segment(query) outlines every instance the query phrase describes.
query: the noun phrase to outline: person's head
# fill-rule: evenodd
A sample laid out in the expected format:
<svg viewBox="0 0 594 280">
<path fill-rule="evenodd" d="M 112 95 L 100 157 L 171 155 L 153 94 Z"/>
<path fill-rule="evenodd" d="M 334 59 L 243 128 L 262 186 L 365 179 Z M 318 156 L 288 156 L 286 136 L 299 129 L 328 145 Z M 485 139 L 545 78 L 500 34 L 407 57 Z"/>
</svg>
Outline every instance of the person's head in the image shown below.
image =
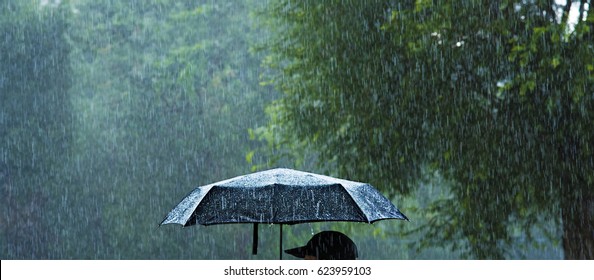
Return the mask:
<svg viewBox="0 0 594 280">
<path fill-rule="evenodd" d="M 299 258 L 307 259 L 328 260 L 355 260 L 358 256 L 357 247 L 351 239 L 342 233 L 335 231 L 324 231 L 314 235 L 307 243 L 305 246 L 285 250 L 285 252 Z"/>
</svg>

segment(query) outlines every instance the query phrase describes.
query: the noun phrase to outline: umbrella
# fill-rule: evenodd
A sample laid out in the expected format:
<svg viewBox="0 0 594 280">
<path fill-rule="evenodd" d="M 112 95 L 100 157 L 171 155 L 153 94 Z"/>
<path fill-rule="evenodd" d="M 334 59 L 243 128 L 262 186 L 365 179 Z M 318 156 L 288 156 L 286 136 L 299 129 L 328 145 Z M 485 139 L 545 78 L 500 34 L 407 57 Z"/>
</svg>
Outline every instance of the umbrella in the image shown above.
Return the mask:
<svg viewBox="0 0 594 280">
<path fill-rule="evenodd" d="M 392 203 L 369 184 L 345 180 L 317 174 L 282 168 L 278 168 L 236 177 L 196 188 L 185 197 L 170 211 L 160 225 L 171 224 L 179 224 L 185 227 L 197 224 L 204 225 L 239 223 L 254 223 L 253 254 L 257 254 L 258 224 L 280 224 L 280 251 L 282 259 L 282 225 L 326 221 L 342 221 L 371 223 L 386 219 L 396 219 L 409 220 Z"/>
</svg>

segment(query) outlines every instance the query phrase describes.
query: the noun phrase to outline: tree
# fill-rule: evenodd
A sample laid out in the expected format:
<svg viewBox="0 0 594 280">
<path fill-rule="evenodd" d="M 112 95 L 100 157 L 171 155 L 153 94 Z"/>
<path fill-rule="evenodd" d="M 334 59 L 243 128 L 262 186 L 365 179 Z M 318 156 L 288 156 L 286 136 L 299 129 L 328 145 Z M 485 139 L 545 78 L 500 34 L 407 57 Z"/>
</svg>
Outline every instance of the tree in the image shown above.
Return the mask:
<svg viewBox="0 0 594 280">
<path fill-rule="evenodd" d="M 72 135 L 72 108 L 70 102 L 69 89 L 71 85 L 69 57 L 70 48 L 64 36 L 67 29 L 67 11 L 59 5 L 53 6 L 40 6 L 34 1 L 0 1 L 0 33 L 3 38 L 0 42 L 0 185 L 2 212 L 0 227 L 2 242 L 0 253 L 3 258 L 38 258 L 55 256 L 53 246 L 59 238 L 59 229 L 53 228 L 53 220 L 58 219 L 61 205 L 61 192 L 64 182 L 69 179 L 63 177 L 65 164 L 68 158 Z"/>
<path fill-rule="evenodd" d="M 316 148 L 322 166 L 346 177 L 355 177 L 372 182 L 392 193 L 409 193 L 424 176 L 425 169 L 450 181 L 452 198 L 435 203 L 431 209 L 438 212 L 425 227 L 429 244 L 454 243 L 461 239 L 466 241 L 468 254 L 478 258 L 504 258 L 514 229 L 522 229 L 530 240 L 532 229 L 548 221 L 560 221 L 563 227 L 562 239 L 566 258 L 592 259 L 594 254 L 593 215 L 593 152 L 589 146 L 594 136 L 589 126 L 594 110 L 594 85 L 593 12 L 588 9 L 589 1 L 571 2 L 564 6 L 545 1 L 515 3 L 511 1 L 461 1 L 454 3 L 435 3 L 429 0 L 395 4 L 390 1 L 329 1 L 318 3 L 314 1 L 282 1 L 269 9 L 276 35 L 268 47 L 274 55 L 269 58 L 270 66 L 279 70 L 270 80 L 285 94 L 268 109 L 273 120 L 267 129 L 276 131 L 278 142 L 295 143 L 304 142 Z M 572 5 L 578 6 L 580 14 L 575 26 L 570 26 L 568 14 Z"/>
<path fill-rule="evenodd" d="M 73 251 L 68 255 L 80 258 L 170 258 L 174 259 L 201 258 L 233 258 L 231 250 L 204 250 L 215 245 L 205 242 L 187 242 L 209 234 L 206 230 L 154 228 L 179 199 L 194 187 L 248 172 L 250 167 L 244 155 L 255 144 L 248 141 L 247 128 L 264 122 L 262 100 L 269 99 L 270 89 L 261 88 L 258 83 L 260 55 L 250 51 L 250 44 L 260 33 L 254 28 L 250 13 L 252 2 L 172 1 L 168 0 L 136 1 L 81 1 L 74 3 L 73 27 L 69 33 L 73 46 L 73 63 L 77 79 L 73 87 L 75 106 L 78 116 L 75 153 L 80 161 L 72 163 L 78 185 L 79 203 L 93 207 L 80 207 L 87 213 L 74 215 L 80 225 L 71 227 L 71 235 L 83 235 L 81 244 L 96 244 L 95 252 Z M 219 230 L 215 236 L 228 237 L 232 232 Z"/>
</svg>

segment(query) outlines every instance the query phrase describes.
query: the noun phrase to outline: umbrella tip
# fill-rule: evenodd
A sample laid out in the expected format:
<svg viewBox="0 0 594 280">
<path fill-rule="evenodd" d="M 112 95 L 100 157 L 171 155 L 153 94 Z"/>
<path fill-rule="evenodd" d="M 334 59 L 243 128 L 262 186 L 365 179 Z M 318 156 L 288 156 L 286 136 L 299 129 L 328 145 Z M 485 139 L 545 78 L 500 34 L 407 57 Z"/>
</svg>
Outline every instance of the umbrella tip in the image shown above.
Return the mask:
<svg viewBox="0 0 594 280">
<path fill-rule="evenodd" d="M 397 215 L 398 215 L 400 219 L 405 220 L 410 222 L 409 218 L 404 214 L 397 209 Z"/>
<path fill-rule="evenodd" d="M 410 222 L 410 219 L 408 217 L 401 213 L 401 214 L 404 219 L 405 220 L 409 222 Z"/>
</svg>

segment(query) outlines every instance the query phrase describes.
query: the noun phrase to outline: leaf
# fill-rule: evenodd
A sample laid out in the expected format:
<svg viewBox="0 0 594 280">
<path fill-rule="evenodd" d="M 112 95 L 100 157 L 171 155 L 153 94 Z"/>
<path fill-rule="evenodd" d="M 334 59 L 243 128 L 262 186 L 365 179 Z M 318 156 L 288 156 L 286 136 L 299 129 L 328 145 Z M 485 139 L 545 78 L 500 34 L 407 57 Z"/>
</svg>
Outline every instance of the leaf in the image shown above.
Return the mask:
<svg viewBox="0 0 594 280">
<path fill-rule="evenodd" d="M 251 151 L 247 153 L 245 158 L 247 163 L 252 164 L 253 160 L 253 157 L 255 153 L 255 151 L 251 150 L 253 151 Z"/>
<path fill-rule="evenodd" d="M 416 0 L 415 5 L 415 10 L 416 12 L 420 12 L 432 6 L 433 4 L 431 0 Z"/>
<path fill-rule="evenodd" d="M 445 152 L 444 154 L 444 158 L 447 162 L 448 161 L 451 159 L 451 150 L 449 150 Z"/>
<path fill-rule="evenodd" d="M 560 65 L 561 61 L 559 56 L 555 56 L 555 57 L 551 59 L 551 65 L 553 68 L 554 69 L 558 67 Z"/>
</svg>

